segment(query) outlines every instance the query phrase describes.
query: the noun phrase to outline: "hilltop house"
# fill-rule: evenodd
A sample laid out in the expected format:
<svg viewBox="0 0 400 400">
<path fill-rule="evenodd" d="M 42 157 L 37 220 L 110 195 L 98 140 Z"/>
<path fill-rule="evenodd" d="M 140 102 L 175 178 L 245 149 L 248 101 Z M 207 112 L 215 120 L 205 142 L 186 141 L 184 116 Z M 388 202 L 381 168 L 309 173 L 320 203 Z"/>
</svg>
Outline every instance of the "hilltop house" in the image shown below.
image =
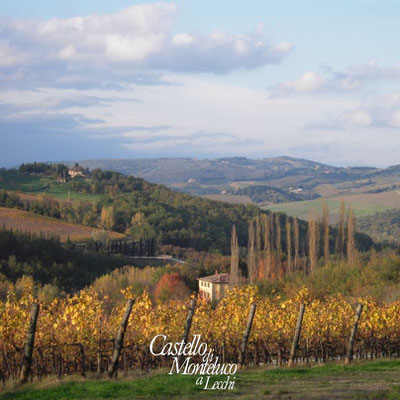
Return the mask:
<svg viewBox="0 0 400 400">
<path fill-rule="evenodd" d="M 68 172 L 69 176 L 72 178 L 79 176 L 86 178 L 88 175 L 88 173 L 86 169 L 85 169 L 81 166 L 77 164 L 75 164 L 75 166 L 69 169 Z"/>
<path fill-rule="evenodd" d="M 229 274 L 225 273 L 219 273 L 216 270 L 214 275 L 198 278 L 199 284 L 199 293 L 201 298 L 205 298 L 211 301 L 221 299 L 225 294 L 225 293 L 229 288 Z"/>
</svg>

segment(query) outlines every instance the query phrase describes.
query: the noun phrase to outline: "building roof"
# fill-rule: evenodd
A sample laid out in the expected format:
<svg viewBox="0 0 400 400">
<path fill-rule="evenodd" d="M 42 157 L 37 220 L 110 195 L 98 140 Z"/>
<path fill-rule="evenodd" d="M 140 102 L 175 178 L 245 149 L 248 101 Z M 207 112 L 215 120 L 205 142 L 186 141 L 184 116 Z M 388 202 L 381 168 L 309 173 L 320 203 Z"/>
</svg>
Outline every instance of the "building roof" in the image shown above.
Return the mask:
<svg viewBox="0 0 400 400">
<path fill-rule="evenodd" d="M 198 280 L 201 280 L 206 281 L 212 283 L 229 283 L 229 274 L 227 273 L 219 273 L 216 271 L 217 272 L 213 275 L 198 278 Z"/>
<path fill-rule="evenodd" d="M 78 165 L 79 166 L 75 166 L 71 168 L 69 168 L 69 171 L 79 172 L 83 172 L 84 170 L 84 168 L 82 166 Z"/>
</svg>

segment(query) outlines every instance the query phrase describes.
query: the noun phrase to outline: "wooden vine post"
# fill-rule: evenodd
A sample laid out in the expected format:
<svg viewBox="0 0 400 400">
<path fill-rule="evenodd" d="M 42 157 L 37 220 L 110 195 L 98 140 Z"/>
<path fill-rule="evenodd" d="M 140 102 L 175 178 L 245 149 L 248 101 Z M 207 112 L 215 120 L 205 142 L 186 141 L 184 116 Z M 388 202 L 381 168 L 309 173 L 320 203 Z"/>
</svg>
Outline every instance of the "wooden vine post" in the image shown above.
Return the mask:
<svg viewBox="0 0 400 400">
<path fill-rule="evenodd" d="M 111 362 L 108 369 L 108 374 L 109 378 L 112 378 L 117 370 L 119 357 L 121 353 L 123 347 L 123 343 L 126 330 L 130 314 L 134 303 L 134 299 L 130 299 L 127 303 L 125 310 L 117 335 L 115 339 L 114 349 L 112 357 Z"/>
<path fill-rule="evenodd" d="M 23 360 L 20 376 L 20 383 L 23 384 L 27 382 L 30 372 L 31 372 L 32 358 L 37 323 L 39 311 L 39 303 L 33 303 L 31 309 L 30 321 L 26 336 L 26 344 L 25 344 Z"/>
<path fill-rule="evenodd" d="M 242 368 L 245 363 L 247 346 L 253 321 L 256 309 L 256 305 L 257 304 L 253 303 L 250 308 L 247 324 L 244 333 L 240 350 L 239 363 L 239 367 Z"/>
<path fill-rule="evenodd" d="M 352 329 L 349 339 L 346 357 L 345 360 L 345 364 L 350 364 L 353 358 L 353 350 L 359 322 L 363 308 L 363 304 L 359 303 L 357 308 L 353 326 Z"/>
<path fill-rule="evenodd" d="M 192 323 L 193 317 L 195 312 L 196 304 L 196 300 L 194 297 L 191 301 L 188 312 L 185 324 L 184 332 L 183 337 L 182 339 L 184 343 L 187 343 Z M 183 353 L 180 357 L 180 361 L 181 363 L 184 357 L 184 356 Z"/>
<path fill-rule="evenodd" d="M 305 304 L 301 304 L 295 330 L 295 334 L 293 340 L 288 363 L 288 367 L 291 367 L 294 363 L 297 347 L 298 349 L 298 344 L 300 337 L 302 324 L 305 310 Z"/>
</svg>

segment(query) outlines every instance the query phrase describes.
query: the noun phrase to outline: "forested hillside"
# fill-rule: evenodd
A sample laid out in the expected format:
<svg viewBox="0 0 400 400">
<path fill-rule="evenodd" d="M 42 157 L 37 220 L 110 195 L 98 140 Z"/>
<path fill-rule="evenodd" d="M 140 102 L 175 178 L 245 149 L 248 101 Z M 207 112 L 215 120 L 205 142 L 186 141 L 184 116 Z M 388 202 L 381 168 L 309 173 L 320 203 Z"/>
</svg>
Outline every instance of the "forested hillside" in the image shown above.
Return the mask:
<svg viewBox="0 0 400 400">
<path fill-rule="evenodd" d="M 255 206 L 233 205 L 209 200 L 175 192 L 162 185 L 148 183 L 143 179 L 103 170 L 83 171 L 81 175 L 74 177 L 67 175 L 62 165 L 50 165 L 37 164 L 22 165 L 19 170 L 2 170 L 0 176 L 3 189 L 0 193 L 0 206 L 16 209 L 21 209 L 63 220 L 123 233 L 135 241 L 157 241 L 159 246 L 173 246 L 207 252 L 213 256 L 233 254 L 236 274 L 246 276 L 253 282 L 263 279 L 280 279 L 299 270 L 309 273 L 315 270 L 322 256 L 326 263 L 331 256 L 355 258 L 358 251 L 368 251 L 374 243 L 368 236 L 356 232 L 354 217 L 350 207 L 346 210 L 344 202 L 341 207 L 340 222 L 337 227 L 329 227 L 328 208 L 324 205 L 323 219 L 306 222 L 283 214 L 264 211 Z M 104 254 L 79 253 L 68 243 L 62 246 L 57 239 L 49 240 L 3 230 L 0 239 L 1 274 L 14 282 L 23 275 L 30 275 L 42 284 L 50 283 L 67 290 L 72 290 L 83 285 L 120 264 L 121 260 L 106 259 Z M 194 270 L 200 273 L 209 269 L 198 266 L 203 262 L 196 260 Z M 60 195 L 67 193 L 67 200 L 55 199 L 54 193 Z M 79 196 L 95 196 L 93 201 L 79 200 Z M 214 264 L 216 269 L 226 265 L 226 261 Z M 22 192 L 10 191 L 10 184 L 15 189 L 26 190 Z M 232 239 L 236 244 L 232 248 Z M 43 195 L 34 196 L 35 192 Z"/>
<path fill-rule="evenodd" d="M 326 181 L 335 182 L 358 178 L 368 173 L 374 173 L 379 170 L 375 168 L 346 168 L 336 167 L 313 161 L 288 157 L 281 157 L 257 159 L 251 159 L 243 157 L 224 157 L 226 158 L 200 160 L 195 158 L 174 158 L 115 160 L 85 160 L 79 162 L 86 167 L 107 169 L 142 177 L 152 182 L 161 183 L 170 185 L 187 181 L 191 179 L 203 184 L 221 184 L 233 181 L 261 181 L 271 179 L 276 179 L 291 176 L 295 176 L 304 181 L 312 179 L 319 182 Z"/>
<path fill-rule="evenodd" d="M 375 215 L 367 216 L 363 217 L 358 220 L 358 228 L 360 232 L 363 232 L 369 235 L 378 241 L 385 241 L 395 243 L 400 245 L 400 209 L 394 209 L 392 210 L 388 210 L 374 214 Z"/>
<path fill-rule="evenodd" d="M 6 189 L 0 193 L 0 206 L 18 208 L 80 224 L 112 230 L 130 235 L 136 239 L 147 239 L 156 236 L 159 243 L 210 251 L 218 250 L 224 253 L 229 253 L 231 225 L 236 225 L 241 246 L 247 245 L 247 223 L 249 219 L 267 212 L 253 206 L 226 204 L 175 192 L 162 185 L 152 184 L 142 179 L 114 172 L 95 169 L 85 177 L 79 176 L 65 180 L 65 168 L 61 165 L 46 167 L 39 163 L 20 166 L 19 170 L 1 170 L 0 175 L 0 188 Z M 14 191 L 19 190 L 25 193 L 34 193 L 42 195 L 28 198 Z M 74 200 L 65 201 L 68 192 L 68 198 L 73 196 Z M 56 199 L 64 194 L 63 199 Z M 78 196 L 84 196 L 82 200 Z"/>
<path fill-rule="evenodd" d="M 248 197 L 255 203 L 264 205 L 272 203 L 275 204 L 279 203 L 300 201 L 307 200 L 311 200 L 319 197 L 319 195 L 315 193 L 308 192 L 304 193 L 300 191 L 285 190 L 269 186 L 261 185 L 253 185 L 243 188 L 237 190 L 234 194 Z"/>
<path fill-rule="evenodd" d="M 103 254 L 88 250 L 84 252 L 76 249 L 72 243 L 61 244 L 57 238 L 46 238 L 25 233 L 8 231 L 0 228 L 0 293 L 2 282 L 8 280 L 14 283 L 23 276 L 31 276 L 37 282 L 44 285 L 51 284 L 52 290 L 74 291 L 80 289 L 89 284 L 99 276 L 126 264 L 126 260 L 120 256 Z"/>
</svg>

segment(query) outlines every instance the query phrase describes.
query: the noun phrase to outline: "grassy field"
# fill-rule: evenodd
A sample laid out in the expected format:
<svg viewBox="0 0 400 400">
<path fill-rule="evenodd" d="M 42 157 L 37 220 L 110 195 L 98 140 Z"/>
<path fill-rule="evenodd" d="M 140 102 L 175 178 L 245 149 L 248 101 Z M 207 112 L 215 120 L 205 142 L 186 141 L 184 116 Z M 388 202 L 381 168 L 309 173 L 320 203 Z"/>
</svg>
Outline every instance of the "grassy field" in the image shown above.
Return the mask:
<svg viewBox="0 0 400 400">
<path fill-rule="evenodd" d="M 88 239 L 90 239 L 95 232 L 104 232 L 99 229 L 71 223 L 57 219 L 48 217 L 17 209 L 13 209 L 0 207 L 0 226 L 4 226 L 5 228 L 29 232 L 38 234 L 42 233 L 46 235 L 56 235 L 60 237 L 60 240 L 65 241 L 69 236 L 70 240 L 77 241 Z M 116 232 L 107 231 L 108 236 L 115 239 L 124 237 L 123 235 Z"/>
<path fill-rule="evenodd" d="M 67 190 L 60 184 L 56 186 L 48 188 L 43 191 L 33 192 L 38 195 L 42 195 L 55 198 L 61 200 L 81 201 L 86 202 L 90 202 L 99 200 L 104 196 L 100 194 L 85 193 L 81 193 L 70 191 L 69 195 Z"/>
<path fill-rule="evenodd" d="M 89 379 L 85 381 L 80 378 L 56 382 L 50 380 L 28 385 L 22 388 L 5 389 L 0 396 L 0 400 L 66 400 L 89 399 L 208 399 L 260 399 L 303 400 L 307 399 L 320 400 L 400 400 L 400 361 L 389 360 L 385 361 L 369 361 L 346 366 L 338 364 L 328 364 L 323 366 L 287 368 L 252 369 L 236 374 L 236 387 L 232 390 L 205 390 L 195 384 L 197 376 L 169 375 L 160 372 L 142 376 L 134 376 L 116 381 L 108 381 L 100 379 Z M 224 379 L 221 377 L 215 377 L 212 381 Z"/>
<path fill-rule="evenodd" d="M 68 191 L 63 183 L 55 181 L 54 179 L 47 178 L 43 178 L 33 175 L 26 175 L 9 172 L 0 176 L 0 189 L 3 189 L 38 195 L 43 195 L 56 198 L 62 200 L 69 200 L 90 201 L 95 201 L 101 199 L 103 195 L 87 193 L 79 193 L 71 191 L 68 195 Z"/>
<path fill-rule="evenodd" d="M 212 194 L 208 195 L 204 195 L 203 197 L 207 198 L 212 200 L 221 201 L 233 204 L 251 204 L 252 202 L 248 197 L 239 195 L 223 194 Z"/>
<path fill-rule="evenodd" d="M 400 208 L 400 194 L 396 191 L 389 191 L 387 192 L 351 195 L 340 197 L 333 197 L 325 199 L 329 208 L 331 224 L 337 222 L 339 213 L 341 199 L 342 197 L 347 205 L 351 205 L 357 217 L 362 216 L 371 215 L 384 210 L 396 208 Z M 305 201 L 284 203 L 273 205 L 266 207 L 272 211 L 285 212 L 292 216 L 307 220 L 310 216 L 310 212 L 313 212 L 320 216 L 321 212 L 322 198 L 317 198 L 319 199 Z"/>
</svg>

